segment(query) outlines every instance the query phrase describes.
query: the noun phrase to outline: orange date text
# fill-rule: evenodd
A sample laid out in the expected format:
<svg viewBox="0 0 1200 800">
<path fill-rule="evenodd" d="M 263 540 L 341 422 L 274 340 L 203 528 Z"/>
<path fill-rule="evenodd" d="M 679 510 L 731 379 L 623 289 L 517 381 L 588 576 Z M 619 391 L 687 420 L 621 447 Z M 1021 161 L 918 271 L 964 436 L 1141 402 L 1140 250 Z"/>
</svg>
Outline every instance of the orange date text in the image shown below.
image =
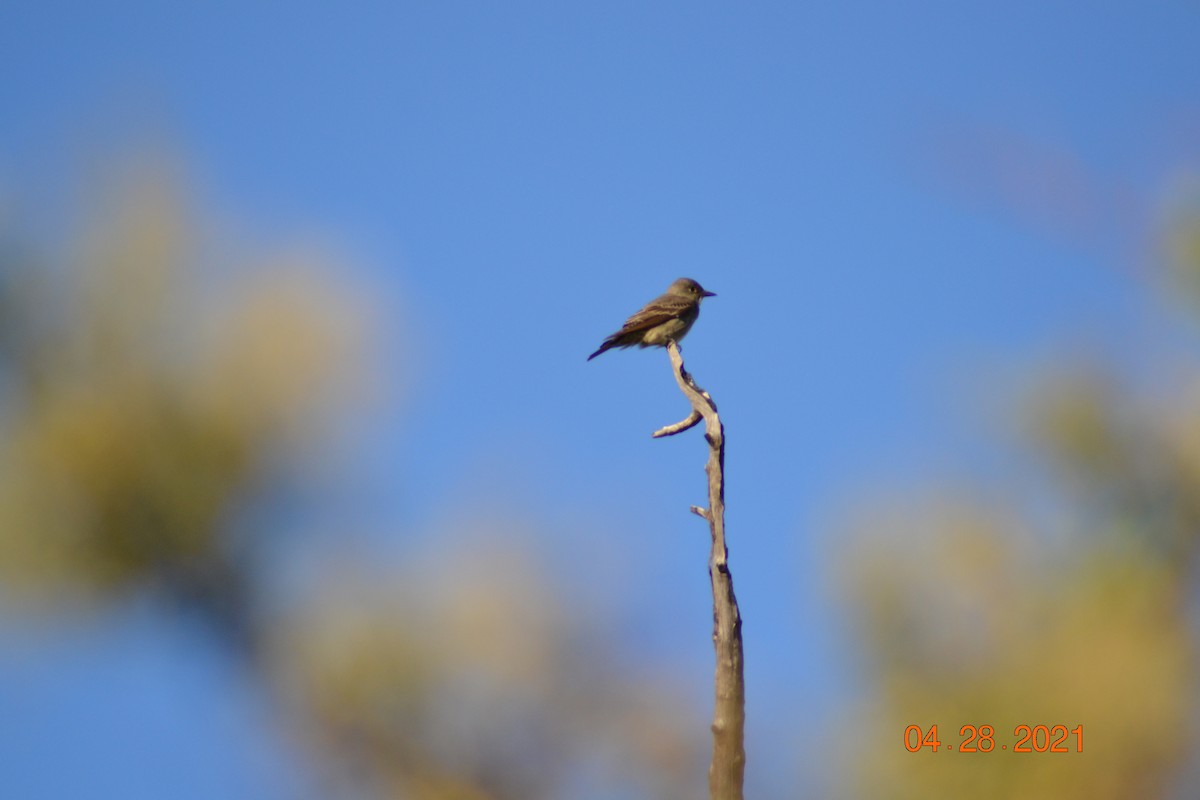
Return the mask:
<svg viewBox="0 0 1200 800">
<path fill-rule="evenodd" d="M 939 738 L 937 723 L 925 729 L 918 725 L 910 725 L 904 729 L 904 746 L 908 752 L 917 753 L 925 749 L 934 753 L 943 748 L 949 752 L 978 753 L 1002 752 L 1025 753 L 1083 753 L 1083 727 L 1081 723 L 1070 730 L 1066 725 L 1018 725 L 1013 729 L 1012 738 L 1005 741 L 998 741 L 994 727 L 990 725 L 975 725 L 967 724 L 960 727 L 957 741 L 942 742 Z"/>
</svg>

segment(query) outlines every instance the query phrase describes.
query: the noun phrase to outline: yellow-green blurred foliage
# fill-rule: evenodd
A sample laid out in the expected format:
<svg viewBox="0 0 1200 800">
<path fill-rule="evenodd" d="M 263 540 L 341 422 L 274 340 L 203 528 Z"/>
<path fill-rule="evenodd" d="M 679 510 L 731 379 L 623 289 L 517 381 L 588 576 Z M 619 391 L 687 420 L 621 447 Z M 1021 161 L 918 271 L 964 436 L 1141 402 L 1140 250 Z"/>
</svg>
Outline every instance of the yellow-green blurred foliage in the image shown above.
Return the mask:
<svg viewBox="0 0 1200 800">
<path fill-rule="evenodd" d="M 1172 566 L 1132 544 L 1126 547 L 1083 544 L 1076 553 L 1043 554 L 1013 522 L 977 509 L 932 508 L 906 514 L 908 525 L 887 538 L 862 537 L 851 576 L 868 661 L 878 676 L 877 693 L 855 719 L 853 764 L 859 796 L 875 798 L 971 797 L 979 798 L 1145 798 L 1166 796 L 1173 768 L 1192 743 L 1191 720 L 1196 657 Z M 1017 725 L 1084 725 L 1084 753 L 1013 753 Z M 965 724 L 994 727 L 996 746 L 990 754 L 948 752 L 966 738 L 959 730 Z M 908 724 L 926 730 L 936 722 L 942 749 L 908 753 L 901 738 Z"/>
<path fill-rule="evenodd" d="M 169 180 L 153 174 L 115 193 L 86 235 L 52 256 L 66 263 L 24 253 L 21 242 L 10 243 L 0 264 L 3 360 L 0 465 L 0 571 L 10 595 L 53 601 L 77 593 L 95 598 L 145 586 L 158 587 L 222 616 L 238 617 L 246 582 L 227 519 L 243 494 L 270 475 L 271 459 L 296 442 L 315 436 L 324 413 L 336 407 L 351 384 L 357 336 L 349 303 L 307 264 L 252 265 L 234 275 L 197 260 L 211 244 L 195 229 Z"/>
<path fill-rule="evenodd" d="M 1130 386 L 1098 369 L 1065 368 L 1034 392 L 1029 431 L 1045 494 L 1029 505 L 1019 498 L 997 504 L 993 486 L 988 501 L 908 501 L 863 521 L 845 560 L 844 586 L 860 630 L 862 654 L 874 686 L 840 737 L 860 744 L 846 758 L 853 794 L 865 798 L 1158 798 L 1178 796 L 1180 778 L 1197 748 L 1195 700 L 1200 663 L 1194 635 L 1200 512 L 1200 364 L 1183 364 L 1175 372 L 1186 376 L 1169 390 Z M 1055 753 L 1013 753 L 1017 725 L 1084 725 L 1083 752 Z M 996 750 L 990 753 L 956 753 L 962 725 L 994 727 Z M 936 722 L 942 748 L 909 753 L 901 738 L 909 724 L 926 730 Z M 1200 270 L 1200 250 L 1184 248 L 1182 270 Z"/>
<path fill-rule="evenodd" d="M 379 796 L 425 798 L 546 798 L 568 796 L 567 786 L 585 772 L 600 785 L 660 798 L 690 798 L 703 784 L 703 716 L 689 712 L 666 676 L 647 675 L 620 664 L 617 642 L 598 617 L 565 607 L 521 540 L 493 536 L 459 542 L 452 557 L 422 557 L 402 568 L 350 566 L 334 570 L 303 606 L 270 635 L 270 667 L 290 705 L 304 710 L 306 737 L 323 751 L 336 754 L 343 785 L 372 787 Z"/>
<path fill-rule="evenodd" d="M 1176 286 L 1190 301 L 1194 309 L 1200 308 L 1200 178 L 1193 176 L 1180 204 L 1183 210 L 1176 214 L 1168 225 L 1166 255 L 1169 263 L 1173 266 Z"/>
</svg>

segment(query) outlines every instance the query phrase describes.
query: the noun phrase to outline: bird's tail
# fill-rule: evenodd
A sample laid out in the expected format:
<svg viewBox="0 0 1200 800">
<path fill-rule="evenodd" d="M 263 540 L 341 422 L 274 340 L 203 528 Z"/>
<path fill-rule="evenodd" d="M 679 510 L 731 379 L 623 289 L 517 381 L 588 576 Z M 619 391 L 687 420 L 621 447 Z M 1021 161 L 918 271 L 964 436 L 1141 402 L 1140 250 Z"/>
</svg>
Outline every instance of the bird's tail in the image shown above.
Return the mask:
<svg viewBox="0 0 1200 800">
<path fill-rule="evenodd" d="M 587 360 L 589 361 L 613 347 L 615 343 L 606 340 L 595 352 L 588 356 Z"/>
<path fill-rule="evenodd" d="M 620 340 L 620 333 L 611 335 L 604 340 L 598 349 L 589 356 L 587 360 L 589 361 L 610 349 L 620 346 L 628 346 L 628 344 L 623 344 Z"/>
</svg>

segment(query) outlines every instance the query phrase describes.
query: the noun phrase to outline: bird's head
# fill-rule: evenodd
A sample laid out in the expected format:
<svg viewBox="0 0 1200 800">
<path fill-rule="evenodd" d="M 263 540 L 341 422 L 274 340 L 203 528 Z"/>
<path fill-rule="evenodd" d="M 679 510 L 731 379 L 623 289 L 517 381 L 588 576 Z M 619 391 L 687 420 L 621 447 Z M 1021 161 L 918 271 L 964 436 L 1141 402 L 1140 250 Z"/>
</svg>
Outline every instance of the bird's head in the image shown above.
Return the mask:
<svg viewBox="0 0 1200 800">
<path fill-rule="evenodd" d="M 688 278 L 679 278 L 671 284 L 667 291 L 668 294 L 676 295 L 693 299 L 699 301 L 706 297 L 715 296 L 715 293 L 706 290 L 695 280 Z"/>
</svg>

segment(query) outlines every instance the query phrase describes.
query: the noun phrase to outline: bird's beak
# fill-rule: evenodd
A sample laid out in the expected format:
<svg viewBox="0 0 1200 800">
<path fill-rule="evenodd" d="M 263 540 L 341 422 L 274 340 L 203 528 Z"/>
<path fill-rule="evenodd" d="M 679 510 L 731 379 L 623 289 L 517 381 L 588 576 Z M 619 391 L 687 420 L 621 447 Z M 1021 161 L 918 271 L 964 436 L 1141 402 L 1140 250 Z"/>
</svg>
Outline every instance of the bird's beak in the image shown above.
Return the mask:
<svg viewBox="0 0 1200 800">
<path fill-rule="evenodd" d="M 709 291 L 706 290 L 702 292 L 702 296 L 705 297 L 709 297 L 716 296 L 716 293 Z"/>
</svg>

